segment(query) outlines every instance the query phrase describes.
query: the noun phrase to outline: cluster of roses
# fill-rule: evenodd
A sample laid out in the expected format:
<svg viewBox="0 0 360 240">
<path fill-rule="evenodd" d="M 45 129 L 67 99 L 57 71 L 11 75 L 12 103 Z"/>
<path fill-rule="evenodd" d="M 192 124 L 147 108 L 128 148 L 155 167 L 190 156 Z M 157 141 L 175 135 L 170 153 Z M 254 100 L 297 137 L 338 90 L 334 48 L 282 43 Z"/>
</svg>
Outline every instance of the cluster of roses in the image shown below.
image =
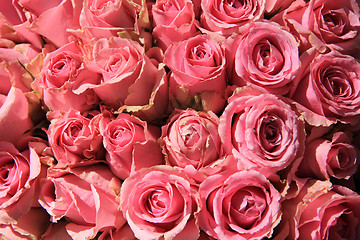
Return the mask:
<svg viewBox="0 0 360 240">
<path fill-rule="evenodd" d="M 360 204 L 358 166 L 360 130 L 360 13 L 358 0 L 329 1 L 325 0 L 250 0 L 243 1 L 203 0 L 54 0 L 0 0 L 0 236 L 4 239 L 114 239 L 279 239 L 360 239 Z"/>
</svg>

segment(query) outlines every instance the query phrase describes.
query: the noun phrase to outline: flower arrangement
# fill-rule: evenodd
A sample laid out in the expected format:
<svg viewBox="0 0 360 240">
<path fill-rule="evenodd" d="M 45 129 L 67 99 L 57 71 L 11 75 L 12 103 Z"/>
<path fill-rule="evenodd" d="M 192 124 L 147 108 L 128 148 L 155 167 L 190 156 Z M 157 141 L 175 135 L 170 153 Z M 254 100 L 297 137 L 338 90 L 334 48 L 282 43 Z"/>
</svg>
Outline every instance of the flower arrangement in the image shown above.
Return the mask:
<svg viewBox="0 0 360 240">
<path fill-rule="evenodd" d="M 318 0 L 72 0 L 42 1 L 26 0 L 1 0 L 0 7 L 0 239 L 82 240 L 89 239 L 110 240 L 257 239 L 291 240 L 360 239 L 360 180 L 359 176 L 360 120 L 360 12 L 358 0 L 327 1 Z"/>
</svg>

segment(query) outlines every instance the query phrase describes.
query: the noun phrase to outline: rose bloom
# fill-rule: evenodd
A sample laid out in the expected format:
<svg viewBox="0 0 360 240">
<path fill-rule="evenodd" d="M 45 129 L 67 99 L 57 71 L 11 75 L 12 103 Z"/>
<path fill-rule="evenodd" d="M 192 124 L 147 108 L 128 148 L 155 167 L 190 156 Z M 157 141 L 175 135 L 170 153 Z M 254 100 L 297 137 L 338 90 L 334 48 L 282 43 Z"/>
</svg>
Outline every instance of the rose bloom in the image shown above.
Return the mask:
<svg viewBox="0 0 360 240">
<path fill-rule="evenodd" d="M 332 186 L 330 182 L 309 180 L 298 195 L 297 197 L 283 202 L 283 207 L 286 212 L 288 217 L 283 220 L 289 223 L 290 231 L 288 239 L 304 240 L 311 239 L 317 240 L 340 239 L 359 239 L 360 230 L 360 226 L 359 222 L 360 214 L 359 206 L 360 202 L 360 196 L 351 190 L 345 187 L 336 185 Z"/>
<path fill-rule="evenodd" d="M 61 47 L 69 43 L 69 38 L 72 34 L 67 30 L 74 28 L 79 28 L 79 17 L 81 9 L 82 4 L 82 0 L 56 0 L 52 1 L 40 0 L 35 2 L 30 0 L 16 0 L 17 4 L 23 7 L 23 12 L 26 12 L 26 15 L 30 17 L 30 21 L 31 23 L 29 27 L 30 31 L 36 33 L 40 35 L 52 43 L 57 47 Z"/>
<path fill-rule="evenodd" d="M 358 48 L 360 37 L 360 12 L 358 2 L 354 0 L 334 1 L 318 0 L 313 0 L 309 1 L 296 1 L 274 20 L 278 21 L 285 25 L 292 33 L 300 39 L 301 45 L 300 47 L 303 51 L 313 46 L 322 51 L 326 50 L 324 44 L 325 44 L 339 51 L 343 51 L 347 53 L 353 53 L 353 50 Z"/>
<path fill-rule="evenodd" d="M 142 27 L 150 27 L 146 23 L 146 19 L 148 22 L 147 7 L 142 5 L 143 1 L 128 1 L 116 0 L 112 1 L 102 0 L 98 1 L 94 0 L 85 0 L 81 11 L 80 20 L 81 31 L 84 31 L 89 41 L 93 38 L 99 39 L 102 38 L 108 38 L 112 36 L 116 36 L 120 32 L 133 32 L 139 34 Z"/>
<path fill-rule="evenodd" d="M 20 152 L 10 142 L 2 141 L 0 143 L 0 174 L 1 178 L 0 189 L 0 220 L 2 224 L 9 224 L 14 223 L 30 210 L 31 207 L 38 206 L 37 201 L 37 195 L 39 179 L 43 177 L 43 172 L 39 157 L 33 148 L 28 148 L 25 150 Z"/>
<path fill-rule="evenodd" d="M 103 145 L 107 151 L 106 156 L 106 160 L 108 163 L 110 168 L 115 175 L 122 179 L 126 179 L 130 175 L 141 168 L 150 167 L 159 164 L 163 164 L 163 156 L 161 152 L 161 149 L 157 141 L 160 135 L 160 130 L 157 126 L 150 125 L 145 121 L 143 121 L 136 117 L 125 113 L 121 113 L 114 119 L 103 117 L 99 122 L 99 126 L 100 132 L 103 137 Z"/>
<path fill-rule="evenodd" d="M 176 239 L 197 239 L 199 235 L 199 230 L 195 223 L 195 219 L 193 217 L 193 213 L 197 206 L 195 199 L 196 191 L 192 188 L 186 175 L 168 166 L 155 166 L 157 167 L 143 169 L 137 172 L 125 180 L 122 186 L 120 196 L 120 206 L 124 216 L 135 235 L 136 238 L 144 240 L 157 239 L 163 239 L 167 240 Z"/>
<path fill-rule="evenodd" d="M 103 139 L 98 128 L 98 121 L 101 115 L 99 114 L 90 119 L 91 115 L 88 117 L 81 115 L 80 112 L 71 109 L 67 112 L 58 118 L 53 119 L 50 124 L 47 131 L 50 146 L 57 161 L 56 168 L 64 168 L 68 166 L 73 167 L 95 163 L 101 160 L 105 160 L 105 152 L 102 143 Z"/>
<path fill-rule="evenodd" d="M 309 62 L 298 77 L 300 78 L 299 85 L 295 90 L 291 98 L 299 103 L 299 109 L 303 114 L 306 120 L 313 125 L 329 125 L 335 122 L 340 121 L 346 123 L 354 123 L 356 117 L 360 112 L 360 64 L 353 57 L 334 51 L 324 54 L 310 54 L 309 59 L 305 60 Z"/>
<path fill-rule="evenodd" d="M 214 113 L 197 111 L 190 109 L 182 110 L 174 111 L 170 117 L 166 125 L 162 126 L 162 134 L 159 140 L 165 154 L 167 163 L 172 166 L 177 166 L 182 169 L 189 168 L 198 171 L 210 165 L 224 155 L 224 151 L 222 147 L 220 137 L 217 130 L 218 129 L 219 119 Z"/>
<path fill-rule="evenodd" d="M 249 23 L 258 19 L 262 19 L 263 17 L 265 6 L 265 0 L 258 0 L 236 1 L 212 0 L 205 0 L 201 2 L 201 7 L 202 11 L 201 16 L 201 27 L 213 32 L 217 32 L 221 35 L 227 37 L 231 35 L 234 32 L 238 31 L 239 27 L 243 26 Z"/>
<path fill-rule="evenodd" d="M 152 34 L 156 41 L 156 45 L 162 48 L 164 52 L 173 42 L 182 41 L 194 36 L 198 33 L 195 26 L 195 18 L 194 5 L 192 1 L 188 0 L 159 0 L 152 6 L 153 26 L 153 30 Z"/>
<path fill-rule="evenodd" d="M 18 43 L 29 43 L 33 44 L 36 48 L 41 49 L 43 45 L 43 41 L 39 35 L 29 30 L 29 27 L 31 23 L 31 20 L 27 14 L 27 11 L 21 6 L 19 4 L 20 1 L 17 0 L 13 1 L 1 1 L 0 12 L 1 12 L 0 17 L 0 42 L 6 40 L 12 41 Z"/>
<path fill-rule="evenodd" d="M 86 83 L 88 84 L 92 83 L 94 84 L 98 82 L 100 77 L 98 74 L 93 72 L 86 67 L 84 63 L 84 57 L 79 46 L 74 42 L 72 42 L 46 55 L 41 72 L 37 80 L 40 88 L 42 90 L 44 103 L 51 111 L 67 111 L 72 108 L 81 112 L 92 109 L 94 104 L 97 104 L 98 99 L 92 90 L 81 93 L 75 93 L 75 90 L 80 86 Z"/>
<path fill-rule="evenodd" d="M 299 57 L 297 42 L 295 38 L 276 23 L 268 21 L 258 21 L 249 25 L 247 30 L 244 30 L 244 33 L 229 40 L 227 52 L 230 66 L 233 64 L 231 83 L 238 86 L 243 86 L 248 85 L 254 88 L 260 88 L 271 93 L 276 94 L 284 95 L 290 91 L 295 85 L 294 80 L 296 74 L 301 65 Z"/>
<path fill-rule="evenodd" d="M 359 163 L 358 159 L 359 151 L 356 147 L 351 144 L 351 139 L 348 134 L 341 132 L 336 132 L 330 140 L 323 137 L 317 138 L 307 143 L 303 159 L 299 166 L 298 173 L 299 176 L 316 178 L 320 180 L 328 180 L 332 177 L 339 179 L 348 179 L 357 171 Z"/>
<path fill-rule="evenodd" d="M 305 136 L 304 123 L 299 118 L 297 114 L 292 110 L 291 106 L 273 94 L 262 93 L 250 88 L 237 88 L 234 93 L 228 100 L 228 104 L 220 117 L 220 121 L 218 130 L 226 153 L 232 154 L 239 159 L 238 168 L 255 168 L 267 177 L 269 177 L 279 171 L 298 162 L 301 158 L 303 154 L 305 142 Z"/>
<path fill-rule="evenodd" d="M 116 227 L 119 220 L 123 225 L 124 221 L 121 216 L 116 199 L 118 192 L 119 194 L 121 184 L 119 179 L 114 176 L 107 166 L 100 164 L 83 167 L 79 167 L 68 170 L 61 170 L 49 169 L 47 178 L 43 180 L 39 198 L 39 202 L 44 209 L 49 213 L 52 222 L 56 222 L 64 217 L 71 222 L 65 226 L 69 235 L 74 239 L 91 239 L 95 237 L 98 232 L 106 229 Z"/>
<path fill-rule="evenodd" d="M 166 51 L 164 57 L 164 63 L 170 68 L 171 72 L 169 79 L 170 96 L 172 104 L 178 108 L 184 108 L 191 107 L 197 110 L 212 111 L 216 113 L 221 111 L 224 105 L 225 99 L 224 97 L 226 85 L 225 66 L 226 62 L 224 48 L 217 43 L 217 42 L 207 35 L 199 35 L 189 39 L 172 44 Z"/>
<path fill-rule="evenodd" d="M 260 172 L 243 170 L 235 173 L 229 172 L 214 175 L 209 177 L 200 185 L 199 190 L 200 199 L 199 210 L 196 215 L 197 221 L 201 229 L 214 238 L 227 240 L 228 239 L 257 239 L 270 238 L 281 217 L 280 205 L 281 195 L 275 188 Z"/>
<path fill-rule="evenodd" d="M 93 62 L 89 63 L 89 67 L 94 71 L 102 75 L 102 80 L 98 83 L 91 83 L 83 85 L 75 92 L 80 93 L 90 89 L 94 89 L 95 92 L 106 105 L 116 108 L 120 107 L 141 117 L 146 120 L 153 120 L 160 117 L 166 113 L 168 104 L 168 87 L 167 80 L 163 64 L 155 64 L 145 55 L 144 48 L 140 46 L 137 42 L 128 39 L 117 37 L 112 37 L 108 39 L 104 38 L 97 40 L 93 46 L 92 51 Z"/>
</svg>

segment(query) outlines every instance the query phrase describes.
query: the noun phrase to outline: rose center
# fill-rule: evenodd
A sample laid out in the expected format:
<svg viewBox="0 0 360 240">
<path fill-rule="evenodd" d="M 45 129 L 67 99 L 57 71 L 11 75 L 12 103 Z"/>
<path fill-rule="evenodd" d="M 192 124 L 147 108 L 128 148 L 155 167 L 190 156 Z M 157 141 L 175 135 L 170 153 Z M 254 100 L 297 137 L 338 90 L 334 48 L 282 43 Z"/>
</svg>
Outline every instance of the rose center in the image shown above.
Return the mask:
<svg viewBox="0 0 360 240">
<path fill-rule="evenodd" d="M 333 68 L 325 70 L 323 78 L 324 79 L 323 84 L 326 90 L 332 95 L 339 97 L 345 97 L 350 94 L 351 94 L 351 86 L 349 83 L 347 76 L 341 69 L 337 68 Z"/>
<path fill-rule="evenodd" d="M 271 152 L 275 150 L 281 141 L 282 140 L 282 136 L 280 130 L 280 124 L 278 119 L 274 117 L 270 116 L 268 116 L 262 120 L 259 131 L 259 138 L 262 146 L 266 151 Z"/>
<path fill-rule="evenodd" d="M 323 15 L 323 19 L 324 23 L 329 30 L 334 34 L 338 36 L 345 34 L 347 24 L 344 21 L 344 17 L 345 19 L 347 18 L 346 16 L 347 14 L 343 11 L 345 10 L 334 10 L 336 11 L 331 11 L 327 12 Z"/>
<path fill-rule="evenodd" d="M 181 132 L 181 134 L 182 138 L 185 145 L 185 146 L 189 148 L 195 145 L 199 141 L 200 137 L 200 136 L 196 127 L 192 125 L 188 126 Z"/>
<path fill-rule="evenodd" d="M 279 50 L 273 45 L 272 45 L 270 41 L 266 40 L 260 42 L 255 46 L 253 56 L 255 62 L 259 70 L 266 73 L 273 75 L 279 73 L 283 66 L 284 59 L 283 56 Z"/>
<path fill-rule="evenodd" d="M 245 2 L 245 0 L 226 0 L 227 5 L 237 9 L 238 8 L 242 8 L 244 6 Z"/>
</svg>

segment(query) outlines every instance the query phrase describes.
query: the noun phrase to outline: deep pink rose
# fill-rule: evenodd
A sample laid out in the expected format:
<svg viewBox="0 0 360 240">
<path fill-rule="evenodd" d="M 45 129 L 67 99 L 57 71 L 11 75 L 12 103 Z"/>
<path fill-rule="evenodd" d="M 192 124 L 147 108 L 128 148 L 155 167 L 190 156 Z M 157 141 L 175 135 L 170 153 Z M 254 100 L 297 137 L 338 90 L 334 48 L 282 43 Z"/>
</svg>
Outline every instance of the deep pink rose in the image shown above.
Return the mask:
<svg viewBox="0 0 360 240">
<path fill-rule="evenodd" d="M 213 163 L 220 158 L 224 156 L 224 152 L 218 132 L 219 119 L 213 112 L 200 112 L 190 109 L 186 110 L 175 111 L 170 117 L 166 125 L 162 126 L 162 134 L 160 140 L 160 144 L 162 147 L 165 154 L 167 163 L 172 166 L 176 166 L 182 169 L 187 169 L 191 168 L 196 171 L 200 171 Z"/>
<path fill-rule="evenodd" d="M 68 166 L 73 167 L 91 164 L 98 162 L 100 160 L 105 160 L 105 152 L 102 143 L 103 139 L 98 128 L 98 123 L 100 116 L 99 114 L 92 117 L 91 114 L 87 117 L 72 109 L 70 110 L 60 117 L 52 120 L 48 128 L 47 133 L 50 147 L 51 147 L 57 161 L 56 168 L 64 168 Z"/>
<path fill-rule="evenodd" d="M 291 98 L 300 104 L 299 109 L 303 114 L 306 121 L 313 125 L 329 125 L 335 122 L 339 121 L 347 123 L 355 123 L 360 113 L 360 63 L 353 57 L 334 51 L 324 54 L 317 54 L 311 55 L 306 61 L 310 63 L 306 65 L 299 75 L 300 80 L 298 85 Z"/>
<path fill-rule="evenodd" d="M 71 29 L 75 29 L 79 28 L 79 18 L 83 0 L 52 0 L 54 1 L 39 0 L 35 1 L 31 0 L 18 0 L 18 4 L 28 11 L 26 12 L 28 17 L 30 15 L 31 23 L 29 27 L 30 31 L 38 34 L 42 36 L 46 39 L 58 47 L 60 47 L 68 43 L 69 43 L 69 38 L 72 34 L 67 30 Z"/>
<path fill-rule="evenodd" d="M 260 88 L 270 93 L 284 95 L 290 91 L 295 85 L 293 81 L 297 72 L 301 65 L 299 57 L 298 46 L 296 39 L 290 33 L 286 31 L 277 24 L 269 21 L 258 21 L 249 25 L 247 29 L 241 35 L 237 35 L 232 39 L 228 39 L 227 56 L 230 68 L 235 68 L 230 72 L 231 76 L 230 81 L 233 85 L 242 86 L 248 85 L 254 88 Z"/>
<path fill-rule="evenodd" d="M 33 148 L 28 148 L 27 150 L 20 152 L 10 142 L 1 141 L 0 144 L 0 202 L 0 222 L 4 224 L 9 224 L 14 223 L 30 210 L 30 208 L 37 205 L 37 196 L 39 180 L 43 176 L 42 168 L 39 157 Z"/>
<path fill-rule="evenodd" d="M 224 48 L 217 42 L 207 35 L 199 35 L 192 38 L 172 44 L 166 51 L 164 57 L 164 63 L 170 68 L 171 72 L 169 80 L 170 96 L 172 104 L 176 107 L 183 108 L 191 107 L 200 110 L 218 112 L 222 110 L 225 100 L 224 96 L 226 86 L 225 67 L 226 61 Z"/>
<path fill-rule="evenodd" d="M 325 44 L 339 51 L 344 51 L 347 53 L 354 53 L 353 50 L 359 48 L 360 36 L 360 12 L 358 2 L 354 0 L 334 1 L 320 0 L 312 0 L 308 1 L 296 1 L 280 15 L 276 20 L 283 23 L 293 34 L 299 38 L 301 45 L 301 52 L 313 46 L 322 51 L 326 50 Z"/>
<path fill-rule="evenodd" d="M 358 156 L 359 158 L 359 150 L 351 144 L 351 139 L 348 134 L 341 132 L 337 132 L 329 139 L 323 137 L 317 138 L 307 143 L 303 159 L 299 166 L 298 172 L 299 176 L 316 178 L 320 180 L 330 180 L 330 176 L 338 179 L 349 178 L 357 171 L 359 163 Z"/>
<path fill-rule="evenodd" d="M 158 0 L 152 7 L 153 24 L 154 28 L 152 34 L 156 41 L 156 45 L 162 48 L 164 51 L 174 42 L 182 41 L 194 36 L 198 33 L 195 26 L 195 18 L 194 5 L 192 1 L 188 0 Z"/>
<path fill-rule="evenodd" d="M 201 16 L 201 27 L 202 27 L 213 32 L 217 32 L 221 35 L 226 37 L 230 36 L 233 32 L 237 32 L 240 27 L 255 20 L 262 19 L 263 17 L 265 6 L 265 0 L 257 0 L 237 1 L 215 0 L 204 0 L 200 2 L 202 11 Z"/>
<path fill-rule="evenodd" d="M 298 162 L 301 158 L 303 154 L 305 142 L 305 136 L 304 123 L 295 112 L 290 105 L 275 95 L 258 92 L 249 88 L 237 88 L 234 93 L 228 100 L 228 104 L 220 117 L 219 129 L 219 133 L 225 150 L 228 154 L 232 154 L 239 159 L 238 168 L 255 168 L 267 177 Z"/>
<path fill-rule="evenodd" d="M 43 233 L 49 225 L 49 216 L 43 208 L 39 207 L 32 208 L 18 220 L 16 224 L 10 224 L 8 225 L 0 223 L 0 238 L 5 240 L 12 239 L 21 240 L 25 240 L 40 239 Z"/>
<path fill-rule="evenodd" d="M 196 191 L 192 188 L 186 175 L 168 166 L 158 166 L 151 168 L 143 169 L 137 172 L 125 180 L 122 186 L 120 196 L 120 204 L 123 214 L 134 233 L 136 238 L 144 240 L 157 239 L 164 239 L 168 240 L 175 239 L 197 239 L 199 235 L 199 230 L 195 223 L 193 213 L 197 207 L 195 199 Z"/>
<path fill-rule="evenodd" d="M 227 240 L 234 239 L 242 239 L 240 240 L 270 238 L 275 227 L 279 222 L 282 214 L 280 208 L 281 195 L 269 181 L 261 173 L 254 171 L 241 170 L 235 173 L 228 172 L 221 174 L 214 175 L 209 177 L 200 185 L 199 192 L 200 197 L 199 210 L 196 215 L 197 221 L 201 229 L 214 238 Z"/>
<path fill-rule="evenodd" d="M 144 167 L 149 167 L 160 164 L 163 164 L 163 156 L 161 152 L 161 149 L 157 141 L 160 135 L 160 128 L 149 124 L 145 121 L 143 121 L 136 117 L 125 113 L 120 113 L 115 119 L 105 118 L 107 117 L 102 118 L 99 123 L 100 131 L 103 137 L 103 145 L 107 151 L 106 156 L 106 161 L 108 162 L 111 169 L 115 175 L 122 179 L 126 179 L 128 176 Z"/>
<path fill-rule="evenodd" d="M 137 42 L 128 39 L 117 37 L 112 37 L 108 39 L 104 38 L 100 39 L 94 44 L 92 55 L 94 60 L 89 65 L 92 70 L 102 75 L 101 82 L 83 85 L 77 92 L 79 93 L 92 88 L 99 96 L 102 101 L 107 105 L 117 108 L 121 107 L 130 112 L 134 112 L 146 120 L 152 120 L 161 116 L 166 113 L 168 102 L 168 85 L 163 64 L 156 65 L 145 55 L 144 48 L 140 46 Z"/>
<path fill-rule="evenodd" d="M 98 99 L 92 90 L 85 91 L 81 93 L 75 93 L 75 90 L 84 84 L 97 84 L 100 80 L 100 76 L 96 73 L 93 72 L 86 67 L 84 61 L 85 56 L 83 55 L 79 46 L 74 42 L 72 42 L 46 55 L 40 75 L 38 79 L 39 86 L 42 90 L 44 103 L 52 111 L 67 111 L 72 108 L 82 112 L 93 108 L 93 105 L 97 103 Z"/>
<path fill-rule="evenodd" d="M 68 171 L 64 170 L 59 170 L 49 169 L 47 178 L 42 181 L 42 187 L 39 198 L 39 202 L 47 211 L 50 214 L 52 222 L 56 222 L 64 217 L 71 222 L 65 226 L 69 235 L 74 239 L 91 239 L 95 237 L 98 232 L 106 229 L 115 227 L 119 221 L 123 223 L 122 217 L 118 207 L 118 203 L 116 199 L 118 192 L 119 194 L 121 184 L 119 179 L 115 177 L 109 169 L 104 165 L 98 164 L 74 168 Z"/>
<path fill-rule="evenodd" d="M 297 197 L 283 202 L 282 204 L 284 209 L 287 213 L 287 218 L 283 219 L 290 225 L 290 234 L 287 239 L 305 240 L 309 239 L 318 240 L 341 239 L 359 239 L 360 229 L 359 219 L 360 217 L 360 211 L 359 207 L 360 201 L 360 196 L 351 190 L 345 187 L 336 185 L 332 186 L 330 182 L 326 181 L 317 181 L 309 180 L 298 195 Z"/>
</svg>

